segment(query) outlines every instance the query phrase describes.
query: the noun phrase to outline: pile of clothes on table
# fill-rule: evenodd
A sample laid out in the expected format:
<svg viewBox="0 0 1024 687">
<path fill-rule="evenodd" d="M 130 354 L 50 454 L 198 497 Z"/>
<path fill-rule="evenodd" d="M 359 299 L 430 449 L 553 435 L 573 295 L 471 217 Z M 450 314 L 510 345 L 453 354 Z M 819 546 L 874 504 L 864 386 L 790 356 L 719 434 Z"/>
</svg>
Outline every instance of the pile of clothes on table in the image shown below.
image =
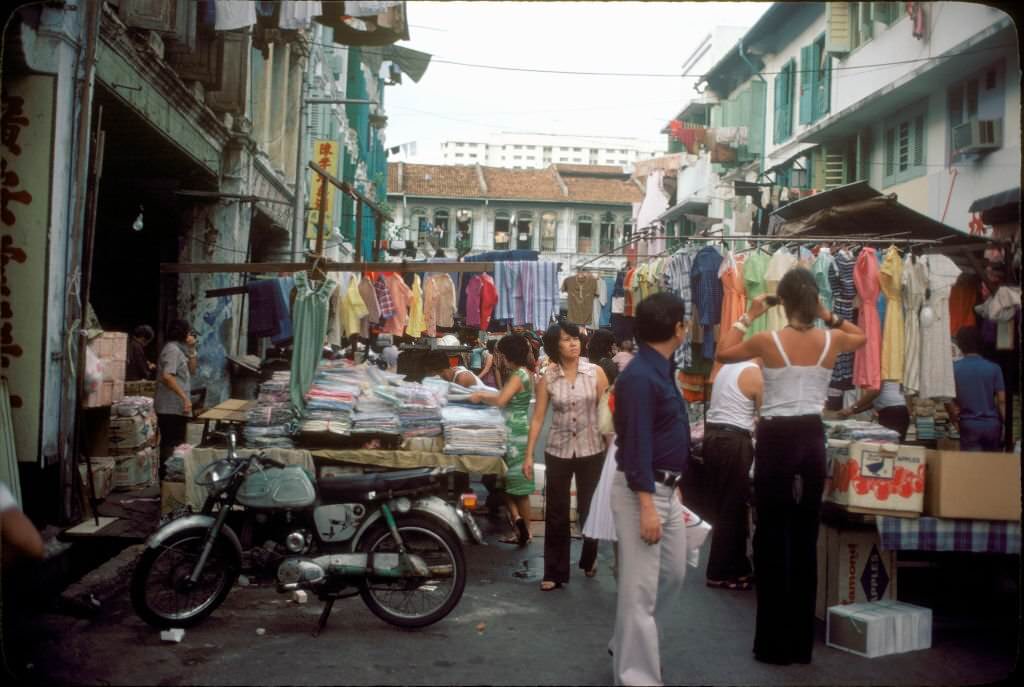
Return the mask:
<svg viewBox="0 0 1024 687">
<path fill-rule="evenodd" d="M 837 420 L 833 421 L 824 421 L 826 438 L 854 441 L 870 441 L 894 443 L 900 444 L 900 434 L 895 431 L 875 423 L 856 420 Z"/>
<path fill-rule="evenodd" d="M 346 360 L 325 361 L 318 368 L 311 387 L 305 398 L 306 403 L 302 426 L 302 432 L 329 432 L 337 434 L 348 434 L 352 428 L 355 409 L 369 381 L 366 371 Z"/>
<path fill-rule="evenodd" d="M 486 406 L 471 406 L 456 404 L 448 404 L 442 411 L 442 419 L 445 443 L 444 450 L 445 454 L 461 455 L 504 456 L 507 449 L 507 429 L 504 416 L 499 409 Z"/>
<path fill-rule="evenodd" d="M 291 436 L 296 428 L 295 416 L 291 406 L 290 383 L 290 371 L 276 371 L 268 381 L 262 383 L 255 403 L 248 412 L 243 435 L 247 446 L 258 448 L 294 448 Z"/>
</svg>

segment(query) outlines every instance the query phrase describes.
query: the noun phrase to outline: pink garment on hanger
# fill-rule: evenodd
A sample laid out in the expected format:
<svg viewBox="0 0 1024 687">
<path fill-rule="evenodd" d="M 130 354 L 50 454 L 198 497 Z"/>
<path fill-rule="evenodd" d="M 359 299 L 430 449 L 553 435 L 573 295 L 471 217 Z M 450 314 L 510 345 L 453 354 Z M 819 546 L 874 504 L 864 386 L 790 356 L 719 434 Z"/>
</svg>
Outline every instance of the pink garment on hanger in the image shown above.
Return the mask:
<svg viewBox="0 0 1024 687">
<path fill-rule="evenodd" d="M 730 253 L 723 265 L 723 269 L 720 276 L 723 295 L 720 324 L 721 332 L 725 332 L 746 311 L 746 295 L 742 271 L 742 262 L 735 259 Z M 713 366 L 709 380 L 713 382 L 722 364 L 716 361 Z"/>
<path fill-rule="evenodd" d="M 412 291 L 404 282 L 403 277 L 395 272 L 385 277 L 385 284 L 393 302 L 394 313 L 393 317 L 387 319 L 382 327 L 382 333 L 400 336 L 404 333 L 409 317 L 409 307 L 412 296 Z"/>
<path fill-rule="evenodd" d="M 882 334 L 877 302 L 880 292 L 879 267 L 875 249 L 870 247 L 864 247 L 859 253 L 854 270 L 854 284 L 861 301 L 858 324 L 865 333 L 867 338 L 866 344 L 855 352 L 854 362 L 853 381 L 856 386 L 880 390 L 881 380 L 881 354 Z"/>
<path fill-rule="evenodd" d="M 466 291 L 466 326 L 479 329 L 481 324 L 481 311 L 480 306 L 482 282 L 480 276 L 473 276 L 468 283 Z"/>
<path fill-rule="evenodd" d="M 489 274 L 485 273 L 480 276 L 481 281 L 480 304 L 480 329 L 488 330 L 492 314 L 498 301 L 498 296 L 496 286 L 492 277 Z"/>
</svg>

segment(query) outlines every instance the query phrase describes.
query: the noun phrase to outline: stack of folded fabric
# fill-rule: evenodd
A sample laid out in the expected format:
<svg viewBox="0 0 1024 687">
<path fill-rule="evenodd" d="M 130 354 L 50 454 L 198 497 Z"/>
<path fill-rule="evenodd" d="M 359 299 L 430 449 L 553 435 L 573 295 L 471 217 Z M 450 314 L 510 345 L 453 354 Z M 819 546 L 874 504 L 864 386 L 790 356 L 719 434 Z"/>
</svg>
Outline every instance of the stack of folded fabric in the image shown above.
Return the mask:
<svg viewBox="0 0 1024 687">
<path fill-rule="evenodd" d="M 396 408 L 393 403 L 373 393 L 362 395 L 359 399 L 352 417 L 352 433 L 359 434 L 400 434 L 401 428 Z"/>
<path fill-rule="evenodd" d="M 398 386 L 379 386 L 374 388 L 375 395 L 391 403 L 396 408 L 403 438 L 437 436 L 442 433 L 442 422 L 441 405 L 433 392 L 421 384 L 405 383 Z"/>
<path fill-rule="evenodd" d="M 260 390 L 255 403 L 248 412 L 246 424 L 243 435 L 248 446 L 260 448 L 293 448 L 291 437 L 295 429 L 295 420 L 290 401 L 290 371 L 278 371 L 273 373 L 272 378 L 260 385 Z"/>
<path fill-rule="evenodd" d="M 346 360 L 325 361 L 319 365 L 310 389 L 307 393 L 302 428 L 302 432 L 327 432 L 346 435 L 350 433 L 353 423 L 352 417 L 356 406 L 368 380 L 363 366 L 358 366 Z"/>
<path fill-rule="evenodd" d="M 442 412 L 445 444 L 444 452 L 448 454 L 464 455 L 504 456 L 507 448 L 507 431 L 503 415 L 497 408 L 468 406 L 453 404 L 445 407 Z"/>
<path fill-rule="evenodd" d="M 899 443 L 900 439 L 899 433 L 895 431 L 874 423 L 855 420 L 843 420 L 839 421 L 825 421 L 827 438 L 842 439 L 852 441 L 876 441 L 894 443 Z"/>
</svg>

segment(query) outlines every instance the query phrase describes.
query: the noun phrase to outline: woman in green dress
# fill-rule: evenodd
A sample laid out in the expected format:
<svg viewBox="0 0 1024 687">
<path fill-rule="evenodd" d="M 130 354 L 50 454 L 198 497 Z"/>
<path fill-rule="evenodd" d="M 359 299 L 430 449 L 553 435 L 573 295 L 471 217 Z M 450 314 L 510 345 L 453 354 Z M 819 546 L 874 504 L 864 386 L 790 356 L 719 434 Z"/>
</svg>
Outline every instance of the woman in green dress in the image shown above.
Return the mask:
<svg viewBox="0 0 1024 687">
<path fill-rule="evenodd" d="M 514 535 L 501 540 L 506 543 L 515 543 L 523 547 L 532 539 L 529 531 L 530 511 L 529 497 L 534 492 L 533 467 L 533 456 L 526 456 L 526 449 L 530 419 L 529 412 L 533 389 L 532 378 L 528 370 L 532 349 L 526 338 L 518 334 L 511 334 L 502 338 L 496 346 L 511 371 L 499 393 L 477 392 L 470 395 L 469 400 L 474 403 L 482 403 L 504 408 L 508 433 L 508 445 L 506 457 L 507 473 L 505 477 L 505 490 L 507 506 L 512 519 Z"/>
</svg>

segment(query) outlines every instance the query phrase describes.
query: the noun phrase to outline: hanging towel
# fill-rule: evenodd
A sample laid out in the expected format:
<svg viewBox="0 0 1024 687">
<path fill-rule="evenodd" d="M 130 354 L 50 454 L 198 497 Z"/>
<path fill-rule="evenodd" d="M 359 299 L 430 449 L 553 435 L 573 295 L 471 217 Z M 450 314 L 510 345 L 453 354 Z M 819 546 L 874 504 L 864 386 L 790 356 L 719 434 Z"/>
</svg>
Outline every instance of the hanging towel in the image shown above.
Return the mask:
<svg viewBox="0 0 1024 687">
<path fill-rule="evenodd" d="M 282 277 L 275 280 L 277 288 L 277 306 L 275 312 L 278 320 L 277 331 L 271 338 L 272 343 L 279 346 L 287 343 L 293 338 L 293 329 L 290 305 L 292 291 L 296 283 L 294 277 Z"/>
<path fill-rule="evenodd" d="M 248 325 L 249 337 L 268 337 L 277 333 L 279 320 L 278 312 L 278 287 L 275 279 L 261 279 L 252 281 L 246 284 L 246 288 L 249 299 Z"/>
<path fill-rule="evenodd" d="M 321 1 L 305 0 L 293 0 L 289 2 L 280 3 L 279 28 L 289 30 L 299 30 L 308 28 L 311 24 L 314 16 L 322 15 L 322 5 Z"/>
<path fill-rule="evenodd" d="M 254 25 L 257 19 L 256 14 L 256 4 L 247 0 L 216 0 L 215 31 L 226 31 L 238 29 Z"/>
</svg>

